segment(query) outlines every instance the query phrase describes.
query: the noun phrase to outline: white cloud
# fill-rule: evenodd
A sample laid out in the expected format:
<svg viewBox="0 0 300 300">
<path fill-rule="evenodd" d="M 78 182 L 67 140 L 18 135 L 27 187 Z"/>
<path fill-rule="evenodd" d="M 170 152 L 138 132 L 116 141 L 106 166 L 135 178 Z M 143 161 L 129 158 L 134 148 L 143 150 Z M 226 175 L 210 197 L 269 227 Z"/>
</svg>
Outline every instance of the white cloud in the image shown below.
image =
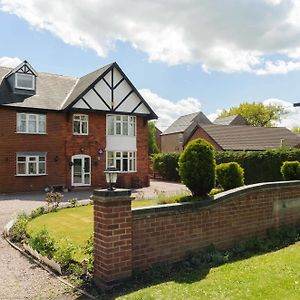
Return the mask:
<svg viewBox="0 0 300 300">
<path fill-rule="evenodd" d="M 226 0 L 221 3 L 217 0 L 180 0 L 176 1 L 170 0 L 151 1 L 115 0 L 106 1 L 102 0 L 69 0 L 59 1 L 37 0 L 0 0 L 0 10 L 17 15 L 25 20 L 34 28 L 38 30 L 47 30 L 68 44 L 93 49 L 102 57 L 114 48 L 116 41 L 129 42 L 136 48 L 147 53 L 150 61 L 161 61 L 171 65 L 184 63 L 189 64 L 198 63 L 207 71 L 216 70 L 226 72 L 248 72 L 260 75 L 273 74 L 284 74 L 291 71 L 299 70 L 300 58 L 300 0 L 258 0 L 246 1 Z M 278 60 L 278 54 L 284 59 Z"/>
<path fill-rule="evenodd" d="M 155 93 L 154 93 L 148 89 L 141 89 L 139 91 L 144 98 L 149 104 L 154 111 L 155 111 L 159 118 L 157 123 L 157 127 L 163 131 L 175 121 L 179 117 L 183 115 L 196 112 L 201 110 L 201 104 L 199 100 L 191 97 L 186 98 L 180 100 L 176 102 L 172 102 L 172 101 L 161 97 Z"/>
<path fill-rule="evenodd" d="M 8 67 L 13 68 L 20 64 L 22 62 L 19 58 L 15 57 L 9 57 L 3 56 L 5 57 L 0 57 L 0 66 Z"/>
<path fill-rule="evenodd" d="M 280 99 L 272 98 L 271 98 L 264 101 L 262 102 L 267 105 L 269 104 L 282 105 L 287 113 L 288 114 L 286 114 L 282 116 L 281 121 L 276 124 L 278 126 L 286 127 L 290 129 L 291 129 L 295 127 L 300 127 L 300 107 L 293 107 L 293 102 L 288 101 Z"/>
</svg>

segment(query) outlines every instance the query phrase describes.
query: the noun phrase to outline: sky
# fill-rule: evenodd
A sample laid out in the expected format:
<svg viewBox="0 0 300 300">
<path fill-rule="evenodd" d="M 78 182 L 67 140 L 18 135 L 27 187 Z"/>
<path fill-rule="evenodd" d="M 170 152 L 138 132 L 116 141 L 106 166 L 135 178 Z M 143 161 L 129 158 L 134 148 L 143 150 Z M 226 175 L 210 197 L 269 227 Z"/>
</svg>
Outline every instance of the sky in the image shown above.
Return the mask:
<svg viewBox="0 0 300 300">
<path fill-rule="evenodd" d="M 68 0 L 60 1 L 38 0 L 0 0 L 0 65 L 13 67 L 25 59 L 38 71 L 79 77 L 113 61 L 117 62 L 159 117 L 157 126 L 164 131 L 178 116 L 202 110 L 212 121 L 221 110 L 236 106 L 243 102 L 262 102 L 266 104 L 279 104 L 284 106 L 287 112 L 276 126 L 300 127 L 300 108 L 294 108 L 292 104 L 300 101 L 300 0 L 294 0 L 151 0 L 108 0 Z"/>
</svg>

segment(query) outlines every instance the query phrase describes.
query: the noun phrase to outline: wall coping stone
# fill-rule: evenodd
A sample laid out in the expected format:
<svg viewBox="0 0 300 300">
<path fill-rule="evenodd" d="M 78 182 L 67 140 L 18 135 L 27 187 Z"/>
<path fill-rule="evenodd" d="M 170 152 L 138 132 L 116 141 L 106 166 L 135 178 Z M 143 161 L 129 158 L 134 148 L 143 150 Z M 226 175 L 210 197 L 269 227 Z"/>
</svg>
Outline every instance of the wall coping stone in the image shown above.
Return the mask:
<svg viewBox="0 0 300 300">
<path fill-rule="evenodd" d="M 114 190 L 102 189 L 96 189 L 93 191 L 93 195 L 89 198 L 94 201 L 105 202 L 110 202 L 125 201 L 132 200 L 131 194 L 131 190 L 129 189 L 124 189 L 118 188 Z"/>
<path fill-rule="evenodd" d="M 250 192 L 262 192 L 270 190 L 279 189 L 290 188 L 294 187 L 300 189 L 300 180 L 295 180 L 293 181 L 286 181 L 270 182 L 258 183 L 244 186 L 240 187 L 227 191 L 218 194 L 213 197 L 207 197 L 206 199 L 193 202 L 176 203 L 172 204 L 159 205 L 148 207 L 138 208 L 132 209 L 132 213 L 134 218 L 144 218 L 145 216 L 149 217 L 153 214 L 167 214 L 182 213 L 188 210 L 203 209 L 208 209 L 213 206 L 229 201 L 233 198 L 246 195 Z"/>
</svg>

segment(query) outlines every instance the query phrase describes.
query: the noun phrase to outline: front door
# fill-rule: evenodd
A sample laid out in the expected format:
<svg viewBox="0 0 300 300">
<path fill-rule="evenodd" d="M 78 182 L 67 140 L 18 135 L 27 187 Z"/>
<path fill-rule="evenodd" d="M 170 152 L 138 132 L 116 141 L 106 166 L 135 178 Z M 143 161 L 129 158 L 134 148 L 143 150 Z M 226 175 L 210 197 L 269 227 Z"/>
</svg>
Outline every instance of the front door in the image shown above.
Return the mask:
<svg viewBox="0 0 300 300">
<path fill-rule="evenodd" d="M 72 157 L 72 186 L 87 186 L 91 185 L 91 157 L 87 155 L 76 155 Z"/>
</svg>

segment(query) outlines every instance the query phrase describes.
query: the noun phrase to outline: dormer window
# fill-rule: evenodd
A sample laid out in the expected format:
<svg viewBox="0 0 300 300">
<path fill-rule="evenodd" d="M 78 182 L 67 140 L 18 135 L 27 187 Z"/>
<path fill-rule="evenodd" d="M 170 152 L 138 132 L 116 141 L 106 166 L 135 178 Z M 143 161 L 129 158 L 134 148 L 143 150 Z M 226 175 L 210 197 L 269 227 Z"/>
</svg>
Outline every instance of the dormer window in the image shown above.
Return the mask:
<svg viewBox="0 0 300 300">
<path fill-rule="evenodd" d="M 34 85 L 35 77 L 36 76 L 29 74 L 16 73 L 15 80 L 15 88 L 17 89 L 34 90 L 35 88 L 35 83 Z"/>
<path fill-rule="evenodd" d="M 13 92 L 13 93 L 17 94 L 30 96 L 31 95 L 35 95 L 37 86 L 36 79 L 38 75 L 37 73 L 30 64 L 26 61 L 25 61 L 13 69 L 7 74 L 6 73 L 5 78 L 8 82 Z"/>
</svg>

